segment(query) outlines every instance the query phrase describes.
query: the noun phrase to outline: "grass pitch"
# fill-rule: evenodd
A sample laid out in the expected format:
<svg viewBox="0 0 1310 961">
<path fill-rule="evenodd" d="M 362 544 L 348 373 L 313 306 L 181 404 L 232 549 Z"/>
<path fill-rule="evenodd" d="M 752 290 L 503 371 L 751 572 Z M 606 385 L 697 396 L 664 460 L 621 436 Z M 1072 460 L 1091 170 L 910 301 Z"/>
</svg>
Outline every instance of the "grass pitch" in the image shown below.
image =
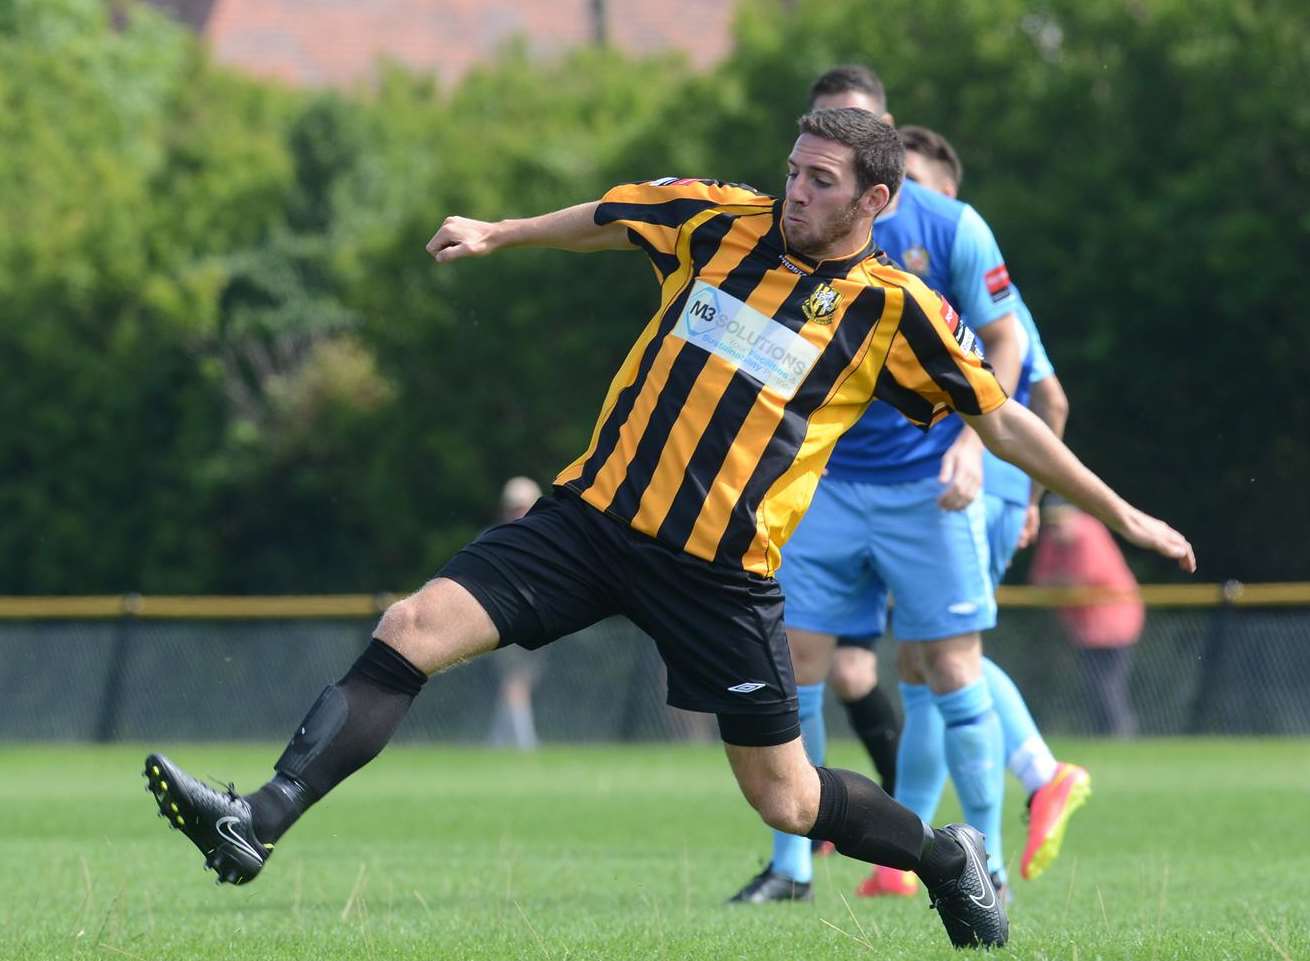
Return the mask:
<svg viewBox="0 0 1310 961">
<path fill-rule="evenodd" d="M 865 868 L 839 857 L 818 862 L 816 904 L 726 908 L 722 903 L 767 858 L 767 837 L 737 793 L 719 748 L 681 745 L 550 749 L 531 755 L 462 749 L 395 747 L 341 788 L 287 836 L 262 876 L 248 888 L 215 887 L 189 843 L 158 820 L 139 774 L 145 747 L 7 747 L 0 752 L 0 959 L 343 959 L 371 961 L 386 959 L 676 959 L 680 961 L 957 958 L 925 899 L 869 902 L 849 896 Z M 1010 957 L 1026 959 L 1283 959 L 1310 959 L 1310 741 L 1180 740 L 1121 744 L 1064 742 L 1057 753 L 1084 763 L 1093 771 L 1093 799 L 1074 819 L 1062 858 L 1037 882 L 1014 878 Z M 263 780 L 278 747 L 156 745 L 194 772 L 254 787 Z M 1022 847 L 1019 791 L 1010 781 L 1006 850 Z M 864 768 L 854 745 L 837 744 L 831 763 Z M 957 816 L 949 795 L 943 816 Z"/>
</svg>

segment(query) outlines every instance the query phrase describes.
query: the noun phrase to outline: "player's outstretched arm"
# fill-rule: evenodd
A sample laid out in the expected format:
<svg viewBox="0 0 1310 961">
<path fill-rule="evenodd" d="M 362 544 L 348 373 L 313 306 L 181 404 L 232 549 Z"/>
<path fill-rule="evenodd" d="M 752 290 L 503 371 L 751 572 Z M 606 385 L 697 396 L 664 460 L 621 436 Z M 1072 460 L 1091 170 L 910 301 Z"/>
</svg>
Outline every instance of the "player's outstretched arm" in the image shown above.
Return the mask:
<svg viewBox="0 0 1310 961">
<path fill-rule="evenodd" d="M 1191 574 L 1197 568 L 1194 553 L 1189 541 L 1165 523 L 1140 511 L 1126 502 L 1078 459 L 1037 416 L 1013 400 L 1007 400 L 1001 407 L 984 415 L 963 415 L 993 453 L 1021 468 L 1033 478 L 1100 519 L 1132 543 L 1178 561 L 1180 567 Z"/>
<path fill-rule="evenodd" d="M 1057 376 L 1053 373 L 1032 384 L 1028 408 L 1050 428 L 1058 438 L 1063 439 L 1069 412 L 1069 400 Z M 1018 549 L 1026 548 L 1035 542 L 1040 525 L 1039 501 L 1045 488 L 1035 480 L 1031 486 L 1030 502 L 1026 512 L 1024 525 L 1017 544 Z"/>
<path fill-rule="evenodd" d="M 601 226 L 596 224 L 594 215 L 600 202 L 588 202 L 530 218 L 488 222 L 455 216 L 447 217 L 438 231 L 426 245 L 426 250 L 438 264 L 470 256 L 482 256 L 507 247 L 524 246 L 544 247 L 582 252 L 631 248 L 626 226 L 618 222 Z"/>
<path fill-rule="evenodd" d="M 1032 384 L 1028 408 L 1051 428 L 1052 432 L 1059 438 L 1063 438 L 1069 414 L 1069 400 L 1058 377 L 1053 374 Z"/>
</svg>

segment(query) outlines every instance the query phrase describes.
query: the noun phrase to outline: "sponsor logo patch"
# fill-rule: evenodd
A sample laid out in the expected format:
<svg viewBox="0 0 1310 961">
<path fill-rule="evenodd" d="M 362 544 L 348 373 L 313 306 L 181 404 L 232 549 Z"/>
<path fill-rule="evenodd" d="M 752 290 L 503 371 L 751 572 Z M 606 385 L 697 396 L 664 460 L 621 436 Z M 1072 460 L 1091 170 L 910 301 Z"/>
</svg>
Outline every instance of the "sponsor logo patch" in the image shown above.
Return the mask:
<svg viewBox="0 0 1310 961">
<path fill-rule="evenodd" d="M 807 271 L 789 260 L 785 254 L 780 256 L 780 265 L 784 268 L 793 273 L 802 276 L 807 275 Z"/>
<path fill-rule="evenodd" d="M 727 688 L 728 692 L 743 694 L 749 694 L 764 688 L 766 685 L 760 682 L 745 682 Z"/>
<path fill-rule="evenodd" d="M 938 293 L 940 304 L 940 313 L 949 330 L 953 333 L 957 333 L 961 323 L 960 317 L 953 307 L 945 297 Z"/>
<path fill-rule="evenodd" d="M 985 284 L 993 302 L 999 302 L 1009 296 L 1011 285 L 1011 281 L 1006 265 L 1002 264 L 984 273 Z"/>
<path fill-rule="evenodd" d="M 982 357 L 983 353 L 981 345 L 972 329 L 964 323 L 958 314 L 946 299 L 939 294 L 939 298 L 941 305 L 941 315 L 948 328 L 952 332 L 957 343 L 962 351 Z"/>
<path fill-rule="evenodd" d="M 697 280 L 672 334 L 711 353 L 787 400 L 791 399 L 818 359 L 821 349 L 771 318 L 734 297 L 703 281 Z"/>
</svg>

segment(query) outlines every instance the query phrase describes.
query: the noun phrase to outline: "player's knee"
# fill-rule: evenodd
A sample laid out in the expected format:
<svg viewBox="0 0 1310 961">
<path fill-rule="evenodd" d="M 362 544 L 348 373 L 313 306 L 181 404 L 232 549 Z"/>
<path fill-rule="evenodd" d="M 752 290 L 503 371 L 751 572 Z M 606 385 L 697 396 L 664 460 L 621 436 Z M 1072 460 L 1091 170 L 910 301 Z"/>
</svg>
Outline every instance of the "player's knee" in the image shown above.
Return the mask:
<svg viewBox="0 0 1310 961">
<path fill-rule="evenodd" d="M 744 776 L 739 769 L 738 780 L 744 797 L 767 825 L 778 830 L 795 834 L 804 834 L 811 828 L 817 813 L 817 797 L 807 802 L 802 783 L 796 783 L 796 778 L 780 770 L 756 771 Z"/>
<path fill-rule="evenodd" d="M 921 660 L 929 683 L 935 692 L 944 693 L 965 687 L 979 680 L 982 676 L 981 643 L 976 645 L 962 644 L 941 645 L 925 644 L 921 653 Z"/>
<path fill-rule="evenodd" d="M 422 612 L 422 604 L 416 594 L 387 606 L 375 630 L 374 636 L 414 663 L 422 663 L 426 658 Z"/>
<path fill-rule="evenodd" d="M 898 675 L 903 683 L 923 685 L 927 683 L 927 677 L 924 671 L 915 645 L 909 644 L 900 644 L 897 648 L 896 658 Z"/>
<path fill-rule="evenodd" d="M 389 605 L 384 612 L 374 632 L 376 637 L 394 647 L 393 641 L 413 632 L 417 626 L 417 610 L 412 598 L 406 598 Z"/>
<path fill-rule="evenodd" d="M 877 684 L 876 660 L 870 652 L 859 651 L 857 656 L 844 656 L 840 654 L 835 658 L 830 676 L 830 681 L 837 697 L 846 702 L 857 700 L 867 695 Z"/>
<path fill-rule="evenodd" d="M 800 793 L 779 788 L 762 794 L 756 798 L 748 798 L 765 824 L 776 830 L 791 834 L 804 835 L 812 828 L 817 815 L 817 810 L 808 810 Z"/>
</svg>

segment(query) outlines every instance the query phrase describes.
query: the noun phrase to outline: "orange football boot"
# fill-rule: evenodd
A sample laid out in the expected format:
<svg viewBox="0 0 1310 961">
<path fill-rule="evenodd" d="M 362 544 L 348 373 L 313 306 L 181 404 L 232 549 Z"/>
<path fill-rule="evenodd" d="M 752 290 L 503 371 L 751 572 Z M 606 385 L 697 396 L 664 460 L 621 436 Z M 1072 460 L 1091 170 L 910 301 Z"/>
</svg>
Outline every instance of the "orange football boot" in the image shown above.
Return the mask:
<svg viewBox="0 0 1310 961">
<path fill-rule="evenodd" d="M 1091 792 L 1089 773 L 1081 766 L 1060 762 L 1051 781 L 1033 793 L 1029 800 L 1029 818 L 1027 843 L 1020 862 L 1021 876 L 1029 880 L 1039 877 L 1058 857 L 1070 817 L 1085 803 Z"/>
<path fill-rule="evenodd" d="M 889 896 L 912 897 L 918 893 L 919 880 L 915 873 L 878 865 L 873 871 L 856 889 L 856 894 L 861 897 L 874 897 Z"/>
</svg>

